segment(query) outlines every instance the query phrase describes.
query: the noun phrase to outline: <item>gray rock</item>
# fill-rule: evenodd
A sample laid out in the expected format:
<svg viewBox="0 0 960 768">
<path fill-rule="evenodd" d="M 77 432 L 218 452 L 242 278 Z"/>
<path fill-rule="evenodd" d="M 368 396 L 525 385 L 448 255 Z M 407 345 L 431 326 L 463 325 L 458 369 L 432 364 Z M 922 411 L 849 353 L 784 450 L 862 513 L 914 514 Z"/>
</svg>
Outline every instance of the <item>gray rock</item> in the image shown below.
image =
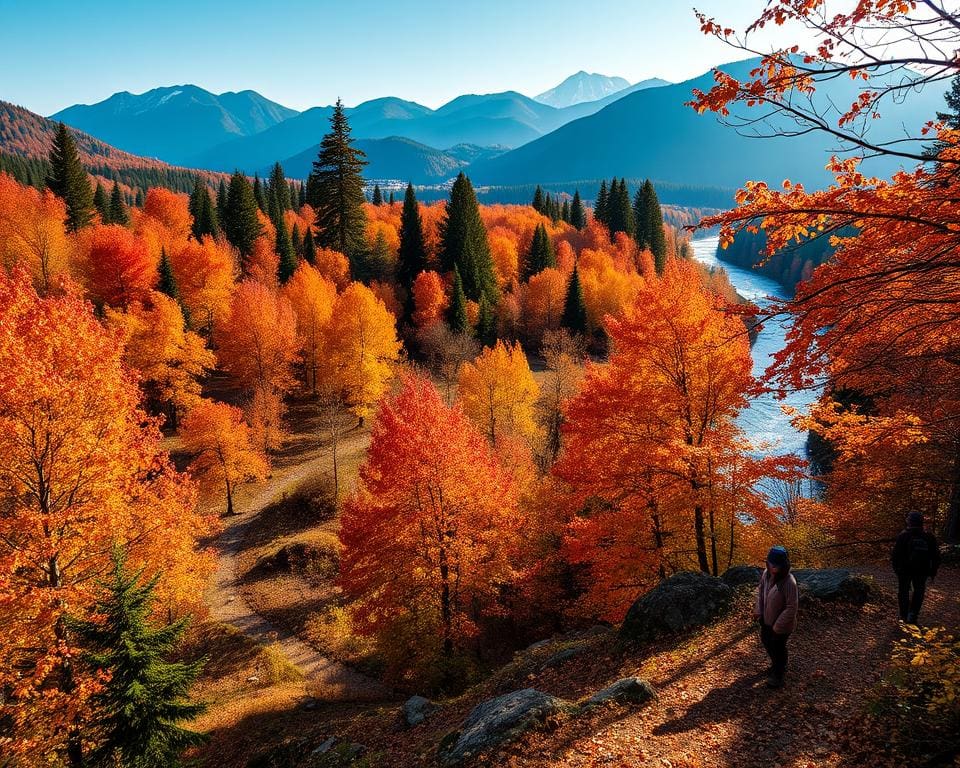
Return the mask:
<svg viewBox="0 0 960 768">
<path fill-rule="evenodd" d="M 594 694 L 581 704 L 582 708 L 588 708 L 600 705 L 611 701 L 619 703 L 634 703 L 641 704 L 657 697 L 656 691 L 647 681 L 636 677 L 628 677 L 619 680 Z"/>
<path fill-rule="evenodd" d="M 871 583 L 865 578 L 854 575 L 847 569 L 799 569 L 792 571 L 800 588 L 801 600 L 815 599 L 825 601 L 839 601 L 862 605 L 868 600 L 873 590 Z"/>
<path fill-rule="evenodd" d="M 574 709 L 570 703 L 536 690 L 528 688 L 503 695 L 483 702 L 475 707 L 464 722 L 459 733 L 442 743 L 440 758 L 443 765 L 456 765 L 473 756 L 514 740 L 525 732 L 542 724 L 550 717 Z"/>
<path fill-rule="evenodd" d="M 337 744 L 337 738 L 332 736 L 327 738 L 311 751 L 311 756 L 317 756 L 325 754 L 331 750 Z"/>
<path fill-rule="evenodd" d="M 682 572 L 667 578 L 637 600 L 628 611 L 621 626 L 620 638 L 630 641 L 644 641 L 702 626 L 729 609 L 733 592 L 732 588 L 718 578 L 698 572 Z"/>
<path fill-rule="evenodd" d="M 540 666 L 540 670 L 545 670 L 559 665 L 581 654 L 589 648 L 582 646 L 576 646 L 563 649 L 549 656 Z"/>
<path fill-rule="evenodd" d="M 756 587 L 758 584 L 763 571 L 761 567 L 742 565 L 732 567 L 726 570 L 720 577 L 726 584 L 732 588 L 736 589 L 742 586 L 747 586 Z"/>
<path fill-rule="evenodd" d="M 403 715 L 405 723 L 409 727 L 413 727 L 421 723 L 434 712 L 438 709 L 437 705 L 424 697 L 417 695 L 413 695 L 403 704 Z"/>
</svg>

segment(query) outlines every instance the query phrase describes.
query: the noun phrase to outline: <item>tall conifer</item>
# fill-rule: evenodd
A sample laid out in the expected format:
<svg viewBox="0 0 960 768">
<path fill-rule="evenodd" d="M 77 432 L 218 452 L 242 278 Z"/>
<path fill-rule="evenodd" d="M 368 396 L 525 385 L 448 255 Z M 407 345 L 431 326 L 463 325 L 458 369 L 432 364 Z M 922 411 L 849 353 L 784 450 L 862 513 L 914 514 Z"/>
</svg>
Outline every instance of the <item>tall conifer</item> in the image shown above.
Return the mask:
<svg viewBox="0 0 960 768">
<path fill-rule="evenodd" d="M 54 194 L 63 199 L 66 206 L 66 217 L 65 224 L 68 231 L 75 232 L 91 223 L 94 210 L 93 201 L 93 192 L 80 158 L 73 136 L 61 121 L 55 135 L 49 158 L 50 172 L 46 180 L 46 185 Z"/>
<path fill-rule="evenodd" d="M 461 277 L 466 297 L 479 302 L 480 295 L 485 294 L 493 306 L 499 304 L 499 293 L 485 228 L 481 219 L 475 193 L 469 179 L 462 171 L 454 182 L 444 218 L 441 224 L 441 239 L 440 256 L 442 268 L 446 271 L 457 269 Z"/>
</svg>

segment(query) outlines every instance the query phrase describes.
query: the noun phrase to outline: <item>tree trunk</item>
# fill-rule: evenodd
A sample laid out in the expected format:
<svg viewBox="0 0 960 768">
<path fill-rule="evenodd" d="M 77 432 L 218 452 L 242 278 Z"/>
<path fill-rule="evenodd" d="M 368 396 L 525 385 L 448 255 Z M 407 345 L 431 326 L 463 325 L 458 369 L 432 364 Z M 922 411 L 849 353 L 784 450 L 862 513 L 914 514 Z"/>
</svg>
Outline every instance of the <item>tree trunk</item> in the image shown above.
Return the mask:
<svg viewBox="0 0 960 768">
<path fill-rule="evenodd" d="M 712 504 L 709 513 L 710 542 L 712 566 L 712 575 L 717 576 L 719 575 L 718 566 L 718 558 L 716 536 L 714 513 L 714 511 Z"/>
<path fill-rule="evenodd" d="M 654 541 L 658 557 L 658 576 L 663 580 L 666 576 L 664 561 L 663 544 L 663 533 L 660 524 L 660 520 L 655 501 L 651 499 L 649 503 L 653 526 Z"/>
<path fill-rule="evenodd" d="M 451 657 L 453 652 L 452 629 L 451 600 L 449 581 L 449 568 L 447 560 L 447 554 L 445 548 L 441 547 L 439 555 L 439 565 L 442 584 L 441 593 L 441 614 L 443 629 L 443 652 L 446 657 Z"/>
<path fill-rule="evenodd" d="M 226 482 L 227 511 L 227 515 L 231 515 L 235 514 L 233 504 L 231 483 L 227 477 Z"/>
<path fill-rule="evenodd" d="M 707 554 L 705 536 L 704 515 L 702 505 L 698 503 L 694 508 L 696 544 L 697 548 L 698 566 L 703 573 L 708 573 L 710 572 Z M 692 484 L 696 491 L 697 486 L 695 480 Z"/>
<path fill-rule="evenodd" d="M 954 460 L 951 482 L 951 488 L 948 506 L 945 536 L 946 541 L 951 544 L 960 544 L 960 442 L 956 442 Z"/>
</svg>

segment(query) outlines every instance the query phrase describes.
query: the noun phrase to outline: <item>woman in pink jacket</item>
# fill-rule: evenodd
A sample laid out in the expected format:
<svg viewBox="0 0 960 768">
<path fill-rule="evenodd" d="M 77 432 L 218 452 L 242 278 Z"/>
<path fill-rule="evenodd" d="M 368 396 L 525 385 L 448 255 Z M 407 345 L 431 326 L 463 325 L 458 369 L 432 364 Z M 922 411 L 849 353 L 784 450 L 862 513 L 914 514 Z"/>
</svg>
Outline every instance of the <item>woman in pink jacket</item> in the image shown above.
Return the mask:
<svg viewBox="0 0 960 768">
<path fill-rule="evenodd" d="M 769 550 L 766 562 L 766 568 L 760 578 L 754 615 L 761 623 L 760 638 L 771 660 L 767 685 L 772 688 L 783 687 L 788 655 L 787 644 L 790 635 L 796 628 L 799 596 L 797 583 L 791 572 L 788 551 L 783 546 L 775 546 Z"/>
</svg>

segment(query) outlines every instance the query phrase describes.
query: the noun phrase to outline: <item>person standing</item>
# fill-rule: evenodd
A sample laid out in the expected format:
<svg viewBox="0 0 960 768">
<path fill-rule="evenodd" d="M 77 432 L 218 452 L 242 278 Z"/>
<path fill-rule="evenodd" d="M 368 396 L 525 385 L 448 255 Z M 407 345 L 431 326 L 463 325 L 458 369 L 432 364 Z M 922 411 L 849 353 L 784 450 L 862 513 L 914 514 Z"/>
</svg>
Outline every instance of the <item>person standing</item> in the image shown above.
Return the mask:
<svg viewBox="0 0 960 768">
<path fill-rule="evenodd" d="M 767 685 L 772 688 L 781 688 L 784 683 L 788 656 L 787 643 L 792 632 L 796 630 L 799 598 L 799 591 L 795 577 L 790 572 L 789 554 L 783 546 L 774 546 L 769 551 L 766 562 L 766 567 L 760 579 L 754 612 L 754 617 L 760 621 L 760 639 L 771 660 Z"/>
<path fill-rule="evenodd" d="M 940 554 L 936 539 L 931 533 L 924 531 L 924 518 L 920 512 L 914 511 L 907 515 L 905 530 L 898 535 L 891 554 L 892 566 L 898 578 L 898 599 L 900 620 L 912 624 L 916 623 L 924 598 L 926 582 L 928 578 L 932 581 L 935 577 L 940 563 Z"/>
</svg>

